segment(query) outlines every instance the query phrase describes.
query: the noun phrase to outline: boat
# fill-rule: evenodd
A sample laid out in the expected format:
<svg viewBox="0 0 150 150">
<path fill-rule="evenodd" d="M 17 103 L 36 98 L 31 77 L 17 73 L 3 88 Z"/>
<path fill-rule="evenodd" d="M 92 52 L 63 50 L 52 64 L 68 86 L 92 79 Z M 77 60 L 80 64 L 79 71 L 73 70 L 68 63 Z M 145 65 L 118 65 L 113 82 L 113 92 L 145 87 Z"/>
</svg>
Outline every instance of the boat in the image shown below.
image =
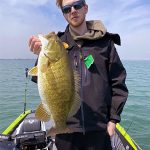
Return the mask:
<svg viewBox="0 0 150 150">
<path fill-rule="evenodd" d="M 55 145 L 55 138 L 53 137 L 48 137 L 47 138 L 46 133 L 52 123 L 51 120 L 47 122 L 43 122 L 36 119 L 35 116 L 35 111 L 29 110 L 22 112 L 0 135 L 0 150 L 57 150 L 56 146 Z M 113 150 L 142 150 L 138 145 L 130 136 L 125 130 L 118 122 L 116 125 L 116 130 L 114 135 L 111 139 L 112 145 Z"/>
</svg>

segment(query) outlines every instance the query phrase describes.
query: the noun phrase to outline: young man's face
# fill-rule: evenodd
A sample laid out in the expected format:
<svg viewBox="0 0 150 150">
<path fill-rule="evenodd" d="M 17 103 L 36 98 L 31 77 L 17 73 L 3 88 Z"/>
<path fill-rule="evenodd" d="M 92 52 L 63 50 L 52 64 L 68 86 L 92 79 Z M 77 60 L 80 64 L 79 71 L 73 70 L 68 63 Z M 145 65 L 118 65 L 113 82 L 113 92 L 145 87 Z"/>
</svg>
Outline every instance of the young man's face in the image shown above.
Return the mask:
<svg viewBox="0 0 150 150">
<path fill-rule="evenodd" d="M 63 14 L 65 18 L 72 27 L 79 27 L 85 20 L 86 13 L 88 12 L 88 7 L 85 3 L 84 5 L 82 0 L 63 0 L 62 3 L 62 9 L 64 10 Z"/>
</svg>

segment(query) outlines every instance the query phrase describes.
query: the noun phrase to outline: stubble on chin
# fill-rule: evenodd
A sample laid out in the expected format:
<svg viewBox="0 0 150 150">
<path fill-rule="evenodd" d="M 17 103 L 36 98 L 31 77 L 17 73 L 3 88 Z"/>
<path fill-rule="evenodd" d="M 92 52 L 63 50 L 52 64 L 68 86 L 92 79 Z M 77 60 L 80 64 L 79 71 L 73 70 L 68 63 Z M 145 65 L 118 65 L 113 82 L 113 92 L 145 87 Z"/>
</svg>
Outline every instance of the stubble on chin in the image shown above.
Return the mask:
<svg viewBox="0 0 150 150">
<path fill-rule="evenodd" d="M 77 27 L 81 26 L 84 21 L 85 21 L 85 17 L 80 20 L 78 21 L 70 21 L 69 24 L 73 27 Z"/>
</svg>

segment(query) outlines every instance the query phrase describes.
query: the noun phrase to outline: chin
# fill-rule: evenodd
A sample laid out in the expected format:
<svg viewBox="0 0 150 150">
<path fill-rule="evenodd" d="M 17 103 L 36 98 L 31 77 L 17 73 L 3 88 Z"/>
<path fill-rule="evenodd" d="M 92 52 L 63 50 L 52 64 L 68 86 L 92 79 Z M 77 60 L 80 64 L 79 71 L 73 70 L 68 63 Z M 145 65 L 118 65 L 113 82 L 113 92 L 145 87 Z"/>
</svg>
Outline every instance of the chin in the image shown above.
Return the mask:
<svg viewBox="0 0 150 150">
<path fill-rule="evenodd" d="M 74 22 L 70 22 L 70 25 L 74 27 L 78 27 L 81 26 L 84 20 L 82 21 Z"/>
<path fill-rule="evenodd" d="M 76 27 L 78 27 L 82 24 L 76 23 L 70 23 L 71 26 Z"/>
</svg>

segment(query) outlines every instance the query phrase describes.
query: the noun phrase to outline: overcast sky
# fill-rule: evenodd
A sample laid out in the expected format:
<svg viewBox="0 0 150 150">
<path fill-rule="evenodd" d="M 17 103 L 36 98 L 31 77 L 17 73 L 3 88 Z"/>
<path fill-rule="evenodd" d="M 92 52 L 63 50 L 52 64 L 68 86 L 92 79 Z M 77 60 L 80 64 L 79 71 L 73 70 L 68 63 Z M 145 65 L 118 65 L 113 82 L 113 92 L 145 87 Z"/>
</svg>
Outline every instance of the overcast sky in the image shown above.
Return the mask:
<svg viewBox="0 0 150 150">
<path fill-rule="evenodd" d="M 44 34 L 53 31 L 63 31 L 67 24 L 62 15 L 61 11 L 57 8 L 55 4 L 55 0 L 1 0 L 0 7 L 0 58 L 35 58 L 35 55 L 30 52 L 28 46 L 28 40 L 31 35 L 36 35 L 40 33 Z M 122 43 L 121 47 L 116 46 L 121 59 L 140 59 L 145 60 L 150 59 L 150 0 L 87 0 L 89 7 L 89 11 L 87 16 L 87 20 L 101 20 L 104 24 L 109 32 L 115 33 L 119 33 L 121 37 Z"/>
</svg>

